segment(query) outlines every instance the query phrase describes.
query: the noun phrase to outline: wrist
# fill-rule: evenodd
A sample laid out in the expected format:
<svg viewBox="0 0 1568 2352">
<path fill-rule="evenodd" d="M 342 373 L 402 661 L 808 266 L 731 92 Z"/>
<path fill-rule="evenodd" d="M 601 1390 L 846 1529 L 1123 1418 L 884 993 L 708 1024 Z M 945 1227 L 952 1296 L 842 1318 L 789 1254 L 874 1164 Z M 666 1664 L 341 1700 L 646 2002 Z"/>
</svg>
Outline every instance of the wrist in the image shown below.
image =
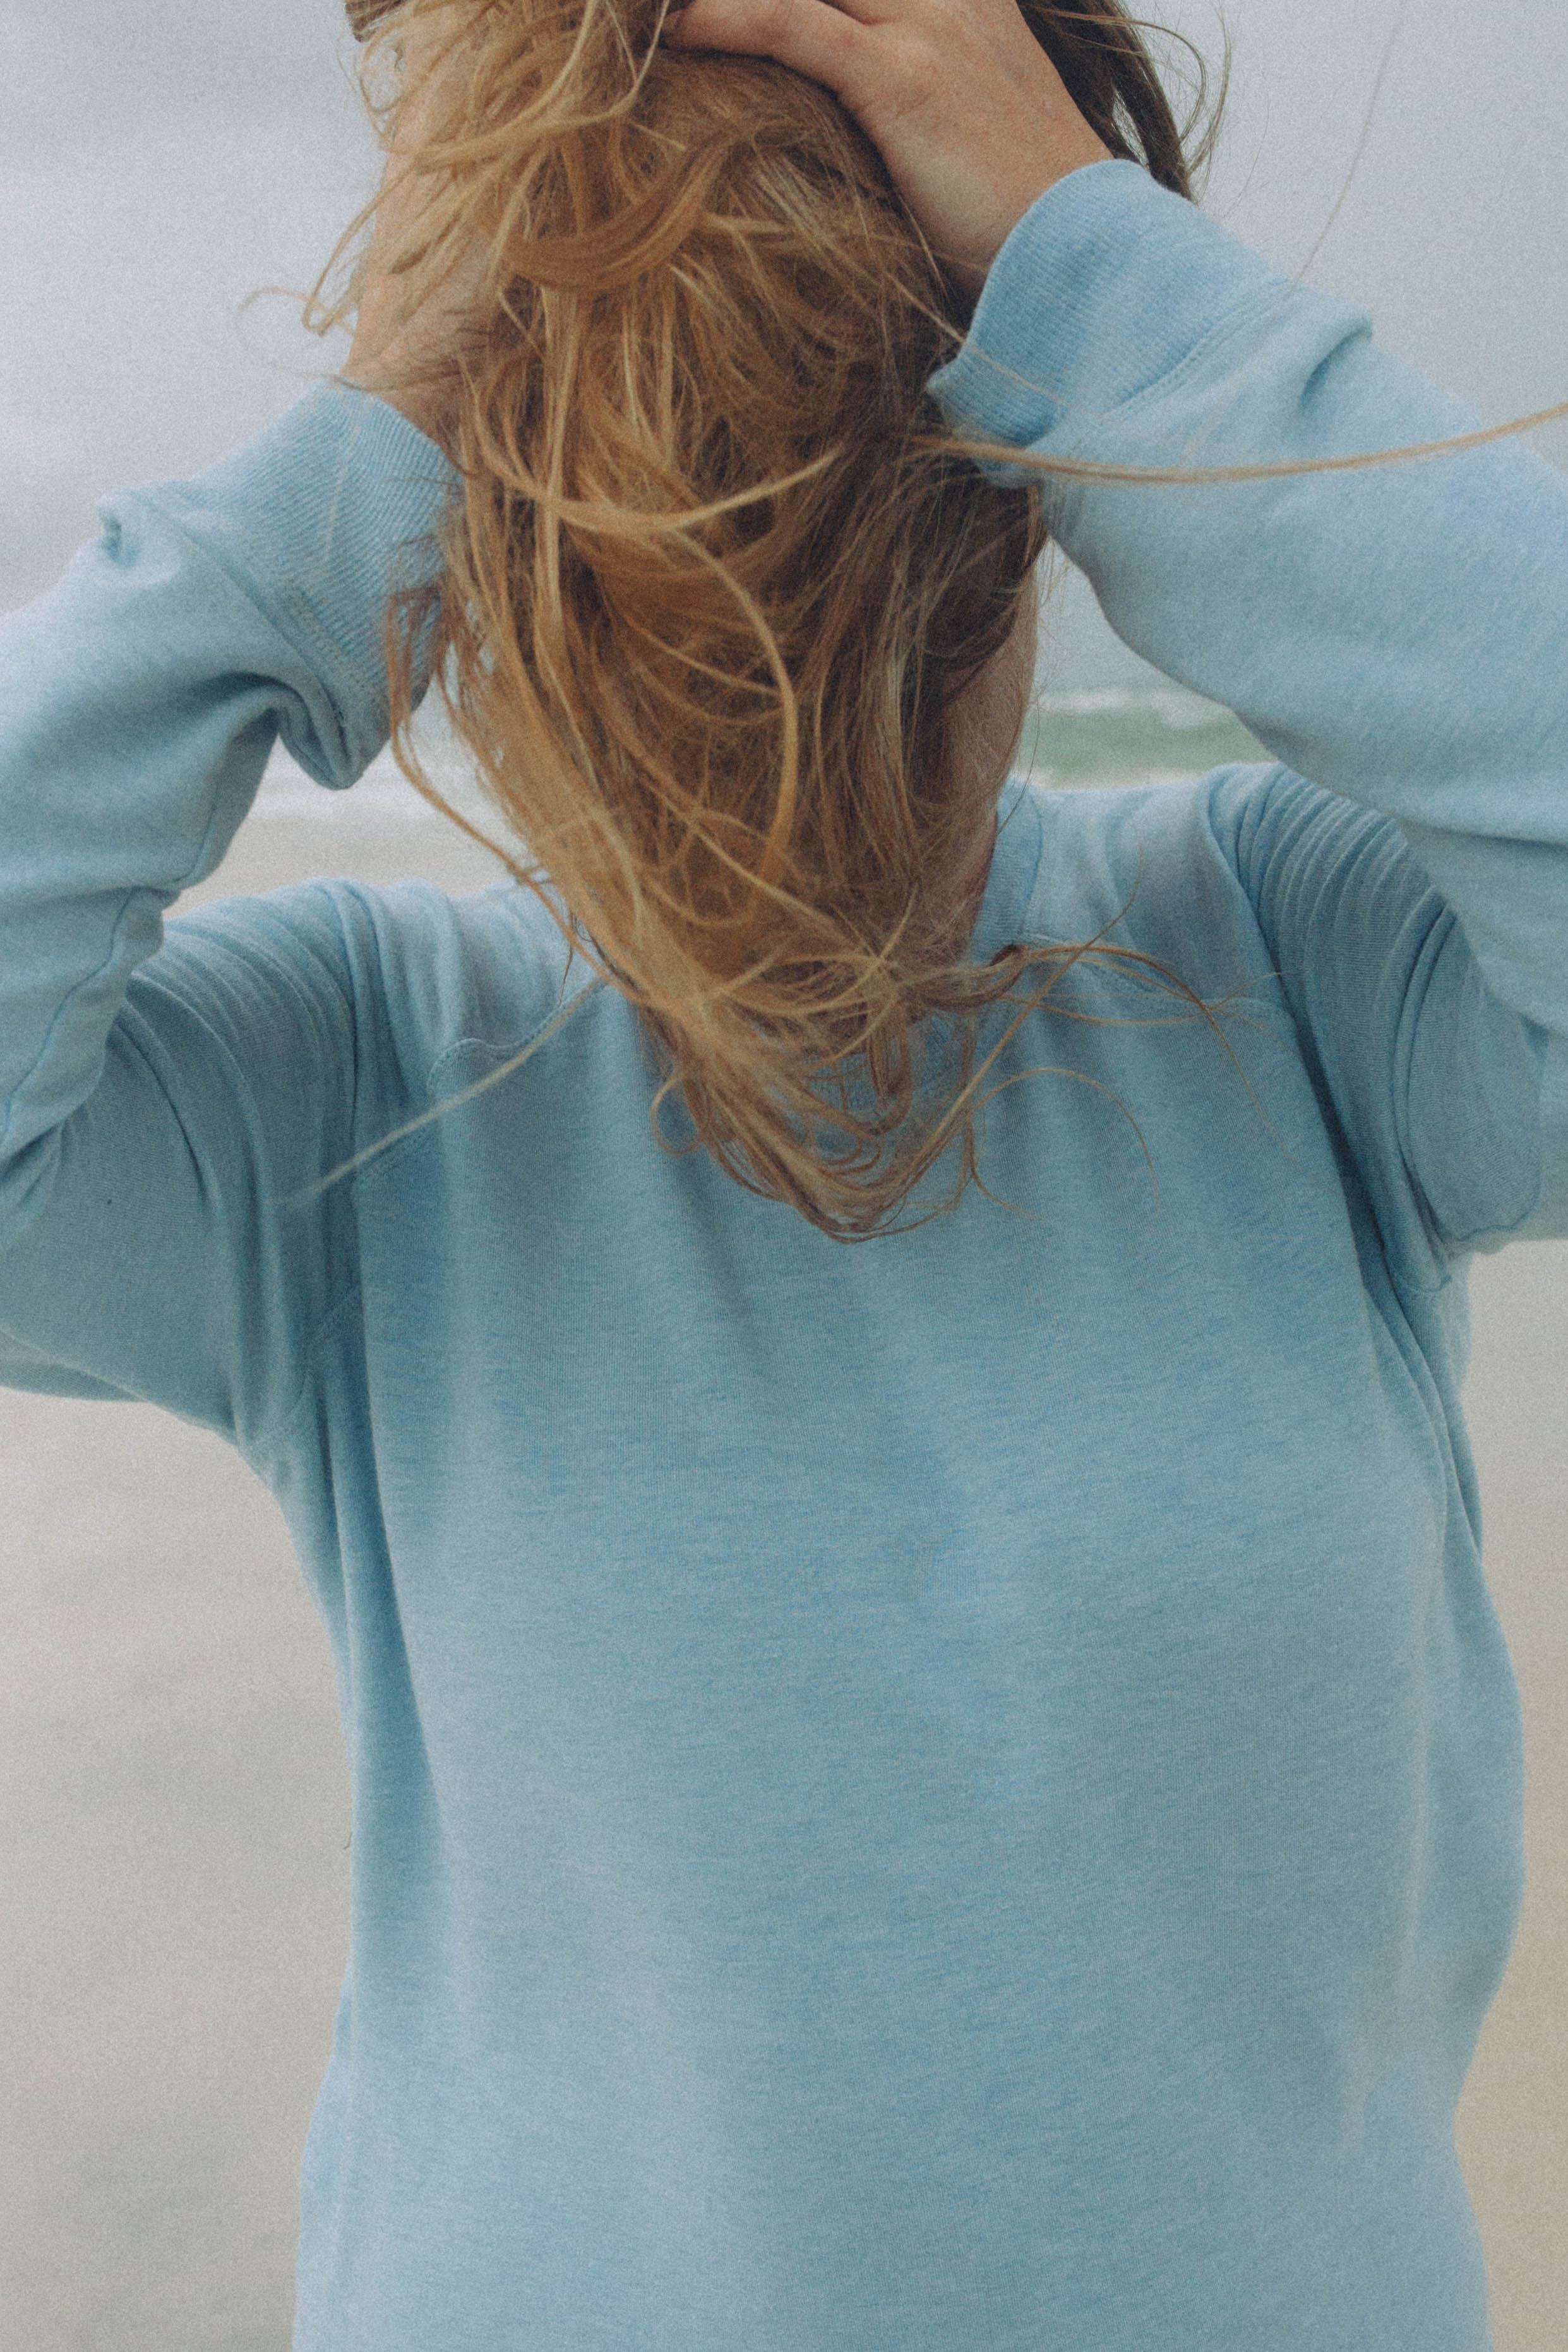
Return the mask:
<svg viewBox="0 0 1568 2352">
<path fill-rule="evenodd" d="M 1291 292 L 1289 281 L 1186 199 L 1161 186 L 1139 164 L 1113 158 L 1054 182 L 1016 223 L 987 278 L 962 350 L 929 378 L 927 386 L 956 434 L 1087 458 L 1104 455 L 1106 420 L 1187 361 L 1197 345 L 1249 312 L 1269 313 Z M 1001 460 L 978 460 L 987 477 L 1007 487 L 1040 481 Z"/>
<path fill-rule="evenodd" d="M 364 352 L 357 336 L 339 378 L 344 383 L 385 404 L 426 437 L 450 459 L 454 444 L 452 388 L 444 381 L 418 382 L 406 367 L 398 366 L 393 352 Z"/>
<path fill-rule="evenodd" d="M 1088 125 L 1080 120 L 1075 127 L 1053 140 L 1049 159 L 1037 159 L 1030 172 L 1021 178 L 1019 199 L 1009 208 L 1009 235 L 1045 194 L 1078 171 L 1114 160 L 1109 150 Z"/>
<path fill-rule="evenodd" d="M 1031 168 L 1011 182 L 998 208 L 998 225 L 979 247 L 959 257 L 949 257 L 944 262 L 947 278 L 963 298 L 963 315 L 967 326 L 997 257 L 1019 225 L 1049 191 L 1080 170 L 1113 160 L 1109 151 L 1082 118 L 1053 141 L 1046 158 L 1036 157 Z"/>
</svg>

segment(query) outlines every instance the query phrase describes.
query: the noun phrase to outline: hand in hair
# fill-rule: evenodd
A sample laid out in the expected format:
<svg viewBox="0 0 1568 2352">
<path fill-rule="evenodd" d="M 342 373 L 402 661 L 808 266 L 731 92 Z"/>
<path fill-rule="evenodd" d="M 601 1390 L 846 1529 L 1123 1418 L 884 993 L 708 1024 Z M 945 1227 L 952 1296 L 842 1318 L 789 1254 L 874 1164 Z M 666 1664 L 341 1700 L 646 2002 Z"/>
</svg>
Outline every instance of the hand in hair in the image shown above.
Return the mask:
<svg viewBox="0 0 1568 2352">
<path fill-rule="evenodd" d="M 974 295 L 1011 229 L 1046 189 L 1078 167 L 1109 159 L 1110 152 L 1075 106 L 1052 62 L 1011 0 L 688 0 L 666 19 L 662 38 L 671 49 L 714 49 L 770 58 L 831 89 L 879 151 L 889 175 L 938 257 L 962 289 Z"/>
</svg>

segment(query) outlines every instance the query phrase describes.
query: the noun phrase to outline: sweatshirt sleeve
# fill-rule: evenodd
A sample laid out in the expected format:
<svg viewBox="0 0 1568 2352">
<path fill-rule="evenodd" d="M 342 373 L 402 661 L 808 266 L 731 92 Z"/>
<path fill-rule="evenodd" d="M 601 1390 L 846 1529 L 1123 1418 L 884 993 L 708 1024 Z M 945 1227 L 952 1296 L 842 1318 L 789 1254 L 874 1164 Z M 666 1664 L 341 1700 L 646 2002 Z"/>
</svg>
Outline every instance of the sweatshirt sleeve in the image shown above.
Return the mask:
<svg viewBox="0 0 1568 2352">
<path fill-rule="evenodd" d="M 103 534 L 78 552 L 54 590 L 0 618 L 0 1381 L 63 1393 L 150 1399 L 238 1438 L 286 1408 L 310 1337 L 351 1277 L 343 1204 L 332 1191 L 310 1214 L 290 1213 L 289 1195 L 349 1155 L 355 1070 L 352 1008 L 326 890 L 204 908 L 164 931 L 163 914 L 181 891 L 215 870 L 251 805 L 276 740 L 324 787 L 350 787 L 387 740 L 387 686 L 381 632 L 389 594 L 434 571 L 434 530 L 455 476 L 442 452 L 390 406 L 344 384 L 322 383 L 244 446 L 193 478 L 114 493 L 100 503 Z M 416 691 L 426 682 L 423 644 L 416 647 Z"/>
<path fill-rule="evenodd" d="M 1048 524 L 1124 641 L 1166 673 L 1235 710 L 1283 767 L 1214 780 L 1213 827 L 1251 900 L 1292 1017 L 1374 1192 L 1402 1181 L 1415 1192 L 1437 1255 L 1568 1227 L 1568 479 L 1514 438 L 1411 462 L 1208 484 L 1090 481 L 985 461 L 998 483 L 1041 482 Z M 1065 461 L 1139 468 L 1276 466 L 1399 448 L 1478 431 L 1479 419 L 1374 343 L 1359 310 L 1294 284 L 1131 163 L 1080 170 L 1048 191 L 1016 226 L 993 265 L 963 349 L 929 386 L 954 428 Z"/>
</svg>

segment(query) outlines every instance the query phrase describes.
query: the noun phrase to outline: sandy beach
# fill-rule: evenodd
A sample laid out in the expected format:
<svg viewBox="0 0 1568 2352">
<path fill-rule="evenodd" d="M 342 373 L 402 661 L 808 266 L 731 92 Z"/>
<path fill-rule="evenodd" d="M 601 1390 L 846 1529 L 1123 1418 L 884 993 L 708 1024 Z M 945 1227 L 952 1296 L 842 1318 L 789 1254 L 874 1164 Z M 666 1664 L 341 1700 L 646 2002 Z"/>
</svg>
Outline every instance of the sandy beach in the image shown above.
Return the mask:
<svg viewBox="0 0 1568 2352">
<path fill-rule="evenodd" d="M 6 1860 L 0 2059 L 7 2126 L 0 2148 L 0 2345 L 13 2352 L 287 2352 L 300 2148 L 328 2044 L 346 1944 L 349 1798 L 327 1640 L 306 1596 L 277 1505 L 224 1444 L 147 1407 L 77 1403 L 0 1391 L 0 1545 L 7 1633 L 0 1658 L 0 1827 Z M 1510 1973 L 1488 2021 L 1459 2116 L 1459 2147 L 1489 2259 L 1497 2352 L 1558 2352 L 1568 2338 L 1568 1244 L 1524 1246 L 1479 1265 L 1472 1282 L 1476 1344 L 1467 1397 L 1485 1502 L 1487 1570 L 1520 1681 L 1526 1732 L 1528 1892 Z M 279 788 L 195 898 L 256 891 L 320 872 L 385 881 L 416 873 L 456 892 L 498 878 L 499 867 L 386 776 L 346 797 Z"/>
</svg>

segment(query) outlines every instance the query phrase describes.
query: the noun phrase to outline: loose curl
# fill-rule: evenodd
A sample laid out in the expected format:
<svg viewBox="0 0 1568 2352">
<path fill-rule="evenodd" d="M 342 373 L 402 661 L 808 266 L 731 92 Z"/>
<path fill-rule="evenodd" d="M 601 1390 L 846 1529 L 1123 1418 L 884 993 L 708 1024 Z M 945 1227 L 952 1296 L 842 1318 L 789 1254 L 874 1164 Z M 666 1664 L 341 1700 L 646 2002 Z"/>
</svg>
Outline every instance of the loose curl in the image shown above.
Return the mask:
<svg viewBox="0 0 1568 2352">
<path fill-rule="evenodd" d="M 408 279 L 407 316 L 436 289 L 466 286 L 443 355 L 454 384 L 447 442 L 461 484 L 438 532 L 441 563 L 427 587 L 394 600 L 385 630 L 393 756 L 414 787 L 478 840 L 426 777 L 411 740 L 415 644 L 423 642 L 454 730 L 524 856 L 486 843 L 546 906 L 570 946 L 635 1008 L 660 1080 L 650 1114 L 662 1150 L 707 1150 L 735 1180 L 844 1242 L 892 1230 L 885 1221 L 961 1129 L 962 1168 L 941 1214 L 976 1181 L 975 1088 L 1014 1032 L 1082 957 L 1108 960 L 1212 1017 L 1179 980 L 1129 949 L 1011 942 L 982 967 L 953 959 L 953 881 L 993 822 L 1000 780 L 973 751 L 959 697 L 1007 641 L 1047 541 L 1038 489 L 995 487 L 948 430 L 925 383 L 962 341 L 967 306 L 898 195 L 875 149 L 828 90 L 768 59 L 667 51 L 657 41 L 668 0 L 350 0 L 364 100 L 388 148 L 413 91 L 371 97 L 376 62 L 419 19 L 449 20 L 421 95 L 436 99 L 405 159 L 424 194 L 390 268 Z M 1103 143 L 1184 196 L 1218 115 L 1190 156 L 1138 28 L 1115 0 L 1020 0 L 1022 14 Z M 956 1016 L 962 1040 L 956 1093 L 936 1116 L 915 1118 L 927 1016 Z M 321 307 L 322 285 L 374 205 L 350 224 L 311 294 L 306 320 L 323 333 L 355 308 L 365 261 L 335 307 Z M 978 1072 L 973 1070 L 978 1016 L 998 1001 L 1022 1007 Z M 675 1147 L 660 1132 L 660 1106 L 678 1088 L 695 1135 Z M 1015 988 L 1029 965 L 1046 969 L 1027 1000 Z M 822 1124 L 851 1140 L 836 1152 L 818 1141 Z"/>
</svg>

